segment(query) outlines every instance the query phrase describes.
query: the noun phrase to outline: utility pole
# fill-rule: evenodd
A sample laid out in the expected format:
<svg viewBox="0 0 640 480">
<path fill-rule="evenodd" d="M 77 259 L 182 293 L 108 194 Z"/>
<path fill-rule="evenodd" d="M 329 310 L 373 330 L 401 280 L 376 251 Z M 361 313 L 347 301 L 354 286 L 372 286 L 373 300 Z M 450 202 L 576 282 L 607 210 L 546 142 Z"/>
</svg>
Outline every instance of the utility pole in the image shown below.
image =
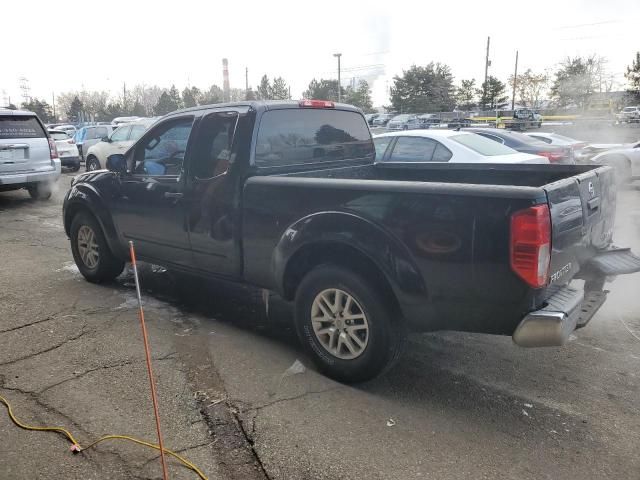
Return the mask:
<svg viewBox="0 0 640 480">
<path fill-rule="evenodd" d="M 336 53 L 332 56 L 337 57 L 338 61 L 338 102 L 341 102 L 341 53 Z"/>
<path fill-rule="evenodd" d="M 52 107 L 53 111 L 54 123 L 57 122 L 56 108 L 55 103 L 55 92 L 52 92 Z"/>
<path fill-rule="evenodd" d="M 487 90 L 488 84 L 487 86 L 488 76 L 488 69 L 491 64 L 491 62 L 489 58 L 490 38 L 488 35 L 487 40 L 486 54 L 485 65 L 485 75 L 483 87 L 483 96 L 486 101 L 487 94 Z"/>
<path fill-rule="evenodd" d="M 245 89 L 247 96 L 249 91 L 248 74 L 248 67 L 245 67 Z"/>
<path fill-rule="evenodd" d="M 513 89 L 512 100 L 511 109 L 514 110 L 515 106 L 515 102 L 517 83 L 518 62 L 518 50 L 516 51 L 515 66 L 513 82 Z"/>
</svg>

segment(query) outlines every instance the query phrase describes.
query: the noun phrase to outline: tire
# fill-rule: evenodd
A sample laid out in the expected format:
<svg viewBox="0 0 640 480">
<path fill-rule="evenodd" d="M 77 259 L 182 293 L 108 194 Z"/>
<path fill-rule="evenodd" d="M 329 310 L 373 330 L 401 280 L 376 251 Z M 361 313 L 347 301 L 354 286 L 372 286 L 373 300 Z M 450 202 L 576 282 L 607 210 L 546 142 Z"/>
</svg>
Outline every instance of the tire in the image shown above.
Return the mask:
<svg viewBox="0 0 640 480">
<path fill-rule="evenodd" d="M 33 199 L 41 201 L 48 200 L 52 195 L 52 189 L 51 184 L 43 182 L 39 182 L 41 183 L 36 183 L 27 187 L 28 192 Z"/>
<path fill-rule="evenodd" d="M 85 169 L 87 172 L 91 171 L 98 170 L 101 168 L 99 160 L 94 156 L 92 155 L 86 158 Z"/>
<path fill-rule="evenodd" d="M 395 315 L 390 301 L 385 301 L 385 292 L 357 273 L 334 265 L 322 265 L 313 269 L 304 277 L 297 290 L 295 301 L 295 319 L 296 329 L 301 342 L 314 361 L 321 372 L 336 380 L 347 383 L 361 382 L 374 378 L 393 365 L 398 358 L 404 345 L 406 334 L 404 322 L 399 315 Z M 325 312 L 334 310 L 348 317 L 358 317 L 360 312 L 362 317 L 352 320 L 339 317 L 325 321 L 312 321 L 312 316 L 329 318 Z M 329 301 L 322 303 L 323 307 L 319 307 L 323 296 Z M 347 339 L 356 352 L 354 357 L 354 351 L 346 343 Z M 355 342 L 354 335 L 358 337 L 359 342 Z M 341 292 L 339 302 L 337 292 Z M 335 329 L 330 334 L 325 331 Z"/>
<path fill-rule="evenodd" d="M 80 163 L 78 162 L 79 163 L 75 164 L 71 167 L 71 171 L 74 172 L 76 172 L 80 170 Z"/>
<path fill-rule="evenodd" d="M 116 278 L 124 269 L 125 262 L 115 257 L 109 248 L 100 225 L 92 215 L 86 212 L 79 212 L 73 219 L 70 231 L 71 248 L 74 260 L 79 270 L 86 280 L 93 283 L 100 283 L 110 281 Z M 92 250 L 92 254 L 87 252 Z"/>
</svg>

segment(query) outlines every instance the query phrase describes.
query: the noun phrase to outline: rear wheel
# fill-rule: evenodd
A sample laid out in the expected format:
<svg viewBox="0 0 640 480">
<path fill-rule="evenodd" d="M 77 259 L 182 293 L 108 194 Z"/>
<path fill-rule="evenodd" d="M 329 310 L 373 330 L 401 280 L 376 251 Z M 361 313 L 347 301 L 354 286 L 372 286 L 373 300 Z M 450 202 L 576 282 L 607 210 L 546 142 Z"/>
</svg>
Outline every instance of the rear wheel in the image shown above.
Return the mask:
<svg viewBox="0 0 640 480">
<path fill-rule="evenodd" d="M 101 168 L 99 160 L 94 156 L 92 155 L 88 157 L 87 156 L 86 165 L 86 171 L 93 171 L 98 170 Z"/>
<path fill-rule="evenodd" d="M 114 256 L 109 247 L 100 226 L 94 217 L 88 213 L 82 212 L 75 216 L 72 222 L 70 231 L 71 247 L 74 260 L 79 270 L 88 281 L 95 283 L 99 283 L 112 280 L 118 276 L 124 269 L 124 262 Z"/>
<path fill-rule="evenodd" d="M 381 289 L 360 275 L 346 269 L 331 265 L 322 265 L 315 268 L 304 277 L 297 291 L 295 302 L 295 317 L 297 332 L 301 341 L 321 371 L 334 379 L 349 383 L 369 380 L 390 367 L 399 356 L 406 336 L 403 319 L 395 317 L 393 308 L 385 301 L 386 297 Z"/>
<path fill-rule="evenodd" d="M 47 200 L 51 197 L 52 193 L 52 189 L 51 184 L 44 182 L 40 182 L 29 186 L 27 189 L 31 197 L 36 200 Z"/>
<path fill-rule="evenodd" d="M 80 170 L 80 162 L 79 162 L 75 164 L 71 167 L 71 171 L 73 172 L 76 172 Z"/>
</svg>

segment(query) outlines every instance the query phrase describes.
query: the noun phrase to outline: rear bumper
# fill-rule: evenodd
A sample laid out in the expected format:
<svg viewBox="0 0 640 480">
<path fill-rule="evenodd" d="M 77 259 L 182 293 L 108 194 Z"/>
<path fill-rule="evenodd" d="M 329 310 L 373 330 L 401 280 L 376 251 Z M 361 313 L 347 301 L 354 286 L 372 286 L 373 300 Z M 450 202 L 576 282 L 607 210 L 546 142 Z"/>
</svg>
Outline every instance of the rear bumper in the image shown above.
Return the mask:
<svg viewBox="0 0 640 480">
<path fill-rule="evenodd" d="M 565 287 L 550 298 L 544 308 L 527 314 L 520 323 L 513 334 L 513 342 L 522 347 L 537 347 L 560 346 L 566 343 L 571 333 L 577 328 L 585 326 L 603 304 L 607 295 L 606 291 L 584 293 L 583 291 L 570 287 Z"/>
<path fill-rule="evenodd" d="M 54 163 L 53 167 L 48 170 L 27 173 L 5 174 L 0 173 L 0 185 L 23 185 L 40 182 L 55 182 L 61 176 L 61 163 L 59 159 L 55 159 L 51 161 Z"/>
<path fill-rule="evenodd" d="M 634 273 L 640 271 L 640 258 L 635 255 L 628 249 L 621 249 L 614 248 L 600 252 L 581 268 L 578 277 L 586 281 L 587 292 L 568 286 L 564 287 L 548 299 L 545 306 L 538 310 L 528 313 L 521 321 L 513 334 L 513 341 L 520 346 L 527 347 L 561 346 L 566 342 L 573 331 L 586 325 L 606 300 L 607 292 L 601 290 L 606 279 L 617 275 Z"/>
<path fill-rule="evenodd" d="M 65 157 L 60 157 L 61 165 L 64 166 L 79 166 L 80 164 L 80 157 L 78 156 L 69 156 Z"/>
</svg>

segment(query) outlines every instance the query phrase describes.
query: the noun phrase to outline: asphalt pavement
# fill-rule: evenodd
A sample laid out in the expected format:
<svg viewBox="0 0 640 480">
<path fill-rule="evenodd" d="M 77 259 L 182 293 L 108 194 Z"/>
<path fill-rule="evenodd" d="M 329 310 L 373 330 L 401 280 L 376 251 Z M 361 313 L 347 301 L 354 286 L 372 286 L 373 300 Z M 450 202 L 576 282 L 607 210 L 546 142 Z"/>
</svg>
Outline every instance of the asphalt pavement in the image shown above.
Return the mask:
<svg viewBox="0 0 640 480">
<path fill-rule="evenodd" d="M 318 374 L 302 351 L 291 328 L 289 305 L 246 288 L 186 278 L 146 264 L 142 269 L 143 298 L 155 363 L 166 446 L 181 451 L 213 479 L 411 479 L 415 478 L 560 479 L 640 478 L 640 275 L 620 277 L 608 285 L 609 299 L 587 327 L 575 333 L 566 347 L 522 350 L 506 337 L 445 332 L 412 336 L 402 360 L 382 378 L 357 386 L 345 386 Z M 66 173 L 54 198 L 47 202 L 33 202 L 25 192 L 0 193 L 0 252 L 0 394 L 11 400 L 16 414 L 27 423 L 65 425 L 85 443 L 107 433 L 121 433 L 154 440 L 154 428 L 131 274 L 127 271 L 113 284 L 97 286 L 85 282 L 74 267 L 61 220 L 61 199 L 71 177 Z M 23 431 L 13 426 L 0 406 L 0 478 L 27 479 L 160 478 L 156 452 L 128 443 L 106 442 L 84 455 L 71 455 L 67 441 L 55 434 Z M 615 242 L 640 252 L 640 184 L 619 191 Z M 171 460 L 171 478 L 198 478 Z"/>
</svg>

